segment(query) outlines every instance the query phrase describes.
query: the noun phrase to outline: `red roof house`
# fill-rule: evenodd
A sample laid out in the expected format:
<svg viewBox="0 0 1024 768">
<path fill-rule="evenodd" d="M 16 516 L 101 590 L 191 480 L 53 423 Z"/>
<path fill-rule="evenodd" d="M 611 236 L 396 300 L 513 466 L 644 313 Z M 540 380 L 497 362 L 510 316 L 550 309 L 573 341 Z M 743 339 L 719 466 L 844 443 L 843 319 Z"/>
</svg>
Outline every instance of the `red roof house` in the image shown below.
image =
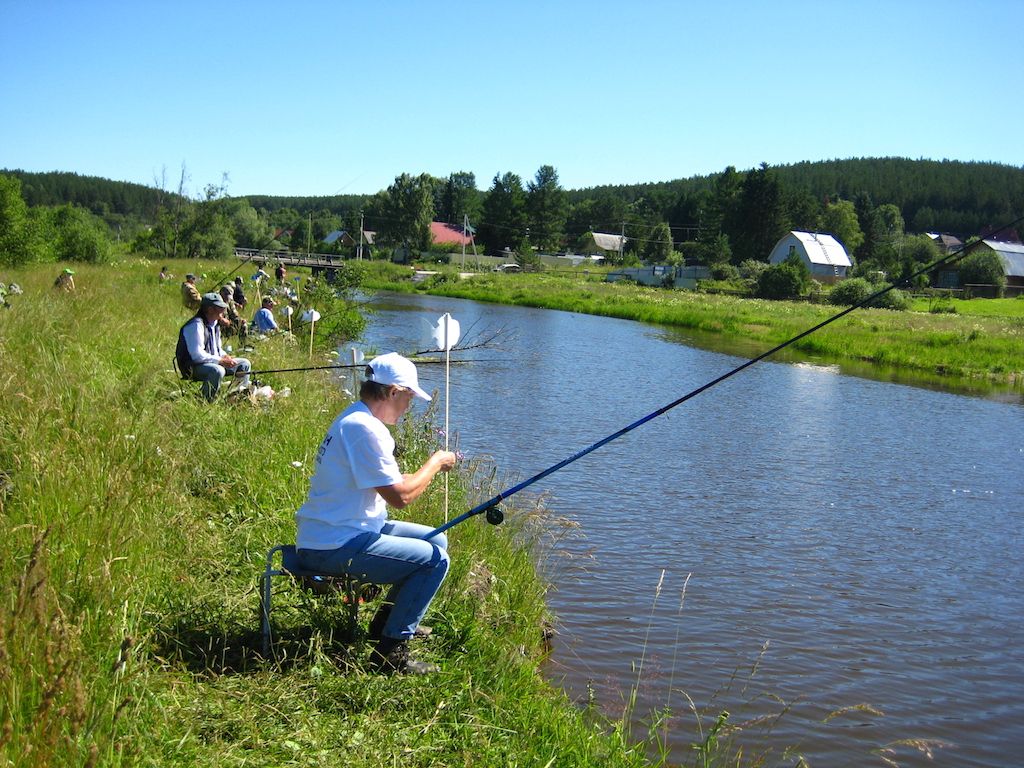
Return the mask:
<svg viewBox="0 0 1024 768">
<path fill-rule="evenodd" d="M 462 228 L 442 222 L 431 222 L 430 227 L 432 243 L 445 245 L 449 244 L 460 245 L 471 245 L 473 241 L 471 235 L 463 234 Z"/>
</svg>

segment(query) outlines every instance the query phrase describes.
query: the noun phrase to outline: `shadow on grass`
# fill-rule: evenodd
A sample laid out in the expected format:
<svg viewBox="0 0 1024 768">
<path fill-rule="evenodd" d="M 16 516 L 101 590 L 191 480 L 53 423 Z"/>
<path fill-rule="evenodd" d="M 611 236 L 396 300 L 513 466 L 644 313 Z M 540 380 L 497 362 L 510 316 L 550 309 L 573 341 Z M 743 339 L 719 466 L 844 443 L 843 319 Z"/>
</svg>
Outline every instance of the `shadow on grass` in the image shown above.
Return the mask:
<svg viewBox="0 0 1024 768">
<path fill-rule="evenodd" d="M 319 655 L 327 656 L 341 669 L 352 667 L 364 656 L 367 646 L 364 632 L 344 624 L 335 627 L 314 623 L 291 626 L 273 625 L 269 654 L 263 655 L 263 636 L 256 616 L 253 627 L 202 626 L 183 620 L 157 628 L 149 644 L 152 655 L 168 666 L 183 668 L 197 677 L 253 674 L 266 671 L 270 665 L 279 670 L 286 670 L 309 661 Z"/>
</svg>

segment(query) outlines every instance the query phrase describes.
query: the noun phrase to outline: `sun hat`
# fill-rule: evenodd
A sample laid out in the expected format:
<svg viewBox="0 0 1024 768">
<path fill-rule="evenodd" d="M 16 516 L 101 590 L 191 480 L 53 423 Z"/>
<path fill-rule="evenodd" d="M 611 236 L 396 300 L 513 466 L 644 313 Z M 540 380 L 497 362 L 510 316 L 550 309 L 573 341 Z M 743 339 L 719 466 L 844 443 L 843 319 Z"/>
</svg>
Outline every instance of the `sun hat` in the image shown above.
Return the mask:
<svg viewBox="0 0 1024 768">
<path fill-rule="evenodd" d="M 415 365 L 409 360 L 396 353 L 392 352 L 374 358 L 369 364 L 370 372 L 367 380 L 386 385 L 395 385 L 409 389 L 419 398 L 428 402 L 432 399 L 418 384 L 418 377 Z"/>
<path fill-rule="evenodd" d="M 184 276 L 186 281 L 190 280 L 194 280 L 196 279 L 196 275 L 192 273 L 188 273 Z"/>
<path fill-rule="evenodd" d="M 75 273 L 74 271 L 69 268 L 64 268 L 63 272 L 66 274 L 70 275 L 74 275 Z"/>
<path fill-rule="evenodd" d="M 227 305 L 218 293 L 212 292 L 203 295 L 201 301 L 201 309 L 210 306 L 214 306 L 227 309 Z"/>
</svg>

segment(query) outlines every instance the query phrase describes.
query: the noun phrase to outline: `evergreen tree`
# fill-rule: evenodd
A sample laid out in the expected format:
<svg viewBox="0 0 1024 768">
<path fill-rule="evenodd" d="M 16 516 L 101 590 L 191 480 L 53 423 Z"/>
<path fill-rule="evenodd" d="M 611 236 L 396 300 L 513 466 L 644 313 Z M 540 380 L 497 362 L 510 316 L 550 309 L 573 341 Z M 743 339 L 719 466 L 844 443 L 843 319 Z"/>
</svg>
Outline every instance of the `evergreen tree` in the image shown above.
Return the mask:
<svg viewBox="0 0 1024 768">
<path fill-rule="evenodd" d="M 507 247 L 515 249 L 519 245 L 526 233 L 528 222 L 526 207 L 526 198 L 520 177 L 512 172 L 500 176 L 496 174 L 483 204 L 483 218 L 479 231 L 481 241 L 489 252 L 496 253 Z"/>
<path fill-rule="evenodd" d="M 717 241 L 719 235 L 726 234 L 726 219 L 735 206 L 739 197 L 742 178 L 733 166 L 729 166 L 714 179 L 701 216 L 699 241 L 706 244 L 711 244 Z"/>
<path fill-rule="evenodd" d="M 468 216 L 471 224 L 475 226 L 478 221 L 481 208 L 481 196 L 476 187 L 475 175 L 470 172 L 457 172 L 449 175 L 444 185 L 437 211 L 438 220 L 457 226 L 462 226 L 464 218 Z"/>
<path fill-rule="evenodd" d="M 737 203 L 726 218 L 725 226 L 730 238 L 733 252 L 733 264 L 750 258 L 767 261 L 773 247 L 790 228 L 784 204 L 782 188 L 776 176 L 763 162 L 758 169 L 749 171 L 741 184 Z"/>
<path fill-rule="evenodd" d="M 564 191 L 559 184 L 557 171 L 551 165 L 544 165 L 539 168 L 533 181 L 527 184 L 526 206 L 529 222 L 531 242 L 542 250 L 556 250 L 562 241 L 568 206 Z"/>
</svg>

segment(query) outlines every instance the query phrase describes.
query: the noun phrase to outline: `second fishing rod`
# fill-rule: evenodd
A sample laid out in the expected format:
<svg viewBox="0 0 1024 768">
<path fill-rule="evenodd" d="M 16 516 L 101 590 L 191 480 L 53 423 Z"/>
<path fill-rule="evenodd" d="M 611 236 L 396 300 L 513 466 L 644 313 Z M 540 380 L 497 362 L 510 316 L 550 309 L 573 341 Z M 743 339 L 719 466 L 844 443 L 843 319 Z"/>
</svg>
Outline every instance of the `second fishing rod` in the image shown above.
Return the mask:
<svg viewBox="0 0 1024 768">
<path fill-rule="evenodd" d="M 954 264 L 965 257 L 983 241 L 977 240 L 922 267 L 898 281 L 890 283 L 861 300 L 758 355 L 738 365 L 719 376 L 548 468 L 513 486 L 429 532 L 424 538 L 429 539 L 477 515 L 484 514 L 487 521 L 495 526 L 504 520 L 504 513 L 498 506 L 502 501 L 600 448 L 721 383 L 744 370 L 857 310 L 869 305 L 880 297 L 899 287 L 912 285 L 915 279 L 946 265 Z M 992 237 L 1014 228 L 1024 220 L 1023 215 L 993 231 Z"/>
</svg>

